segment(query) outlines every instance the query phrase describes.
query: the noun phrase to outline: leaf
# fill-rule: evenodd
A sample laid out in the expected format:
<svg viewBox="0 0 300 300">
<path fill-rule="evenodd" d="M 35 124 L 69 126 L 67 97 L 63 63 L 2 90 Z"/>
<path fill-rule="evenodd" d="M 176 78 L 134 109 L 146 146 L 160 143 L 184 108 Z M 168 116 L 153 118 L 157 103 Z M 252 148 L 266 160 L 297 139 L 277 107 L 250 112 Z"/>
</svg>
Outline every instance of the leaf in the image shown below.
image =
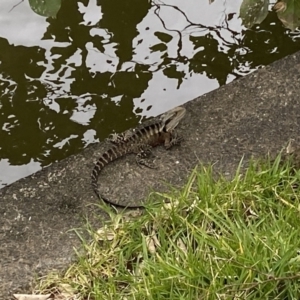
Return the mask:
<svg viewBox="0 0 300 300">
<path fill-rule="evenodd" d="M 258 24 L 262 22 L 266 17 L 268 13 L 268 8 L 269 0 L 243 0 L 243 1 L 240 8 L 240 17 L 242 20 L 243 25 L 248 28 L 251 28 L 254 24 Z"/>
<path fill-rule="evenodd" d="M 45 17 L 55 17 L 61 6 L 61 0 L 29 0 L 29 3 L 31 8 L 35 13 Z"/>
<path fill-rule="evenodd" d="M 171 41 L 173 37 L 170 35 L 163 32 L 155 32 L 154 34 L 157 38 L 166 43 L 170 42 Z"/>
<path fill-rule="evenodd" d="M 283 24 L 285 27 L 290 29 L 293 31 L 298 27 L 300 26 L 300 1 L 298 0 L 282 0 L 278 2 L 273 6 L 273 10 L 277 13 L 279 19 Z"/>
</svg>

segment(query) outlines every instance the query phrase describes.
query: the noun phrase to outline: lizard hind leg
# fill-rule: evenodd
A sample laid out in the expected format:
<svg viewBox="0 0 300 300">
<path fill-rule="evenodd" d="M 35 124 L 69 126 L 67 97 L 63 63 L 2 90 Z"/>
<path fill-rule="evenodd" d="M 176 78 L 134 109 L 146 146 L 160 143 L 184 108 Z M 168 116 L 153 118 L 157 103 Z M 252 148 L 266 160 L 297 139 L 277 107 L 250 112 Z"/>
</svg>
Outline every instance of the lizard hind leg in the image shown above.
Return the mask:
<svg viewBox="0 0 300 300">
<path fill-rule="evenodd" d="M 136 161 L 139 166 L 143 166 L 142 165 L 152 169 L 157 168 L 157 167 L 151 159 L 154 156 L 151 150 L 152 148 L 152 147 L 148 145 L 144 145 L 138 150 L 141 150 L 137 153 L 136 157 Z"/>
</svg>

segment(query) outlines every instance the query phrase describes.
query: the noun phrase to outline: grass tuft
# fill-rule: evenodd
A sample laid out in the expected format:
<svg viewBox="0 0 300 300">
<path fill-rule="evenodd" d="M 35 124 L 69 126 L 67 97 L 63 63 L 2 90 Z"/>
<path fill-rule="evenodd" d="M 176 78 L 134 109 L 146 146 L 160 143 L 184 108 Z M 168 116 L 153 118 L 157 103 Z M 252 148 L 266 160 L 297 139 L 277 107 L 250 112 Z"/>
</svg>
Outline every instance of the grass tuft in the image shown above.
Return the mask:
<svg viewBox="0 0 300 300">
<path fill-rule="evenodd" d="M 89 229 L 92 240 L 88 242 L 81 238 L 84 250 L 84 254 L 78 254 L 78 261 L 62 274 L 51 274 L 39 282 L 37 290 L 44 293 L 49 292 L 68 295 L 74 299 L 267 299 L 300 299 L 299 217 L 300 213 L 299 192 L 298 187 L 300 172 L 294 170 L 290 162 L 282 163 L 279 155 L 274 161 L 251 161 L 243 175 L 240 166 L 231 181 L 222 177 L 214 179 L 212 167 L 199 167 L 193 171 L 186 185 L 179 191 L 174 190 L 171 194 L 152 194 L 150 203 L 159 201 L 166 204 L 148 206 L 142 214 L 136 218 L 129 218 L 127 214 L 110 214 L 111 218 L 100 230 Z"/>
</svg>

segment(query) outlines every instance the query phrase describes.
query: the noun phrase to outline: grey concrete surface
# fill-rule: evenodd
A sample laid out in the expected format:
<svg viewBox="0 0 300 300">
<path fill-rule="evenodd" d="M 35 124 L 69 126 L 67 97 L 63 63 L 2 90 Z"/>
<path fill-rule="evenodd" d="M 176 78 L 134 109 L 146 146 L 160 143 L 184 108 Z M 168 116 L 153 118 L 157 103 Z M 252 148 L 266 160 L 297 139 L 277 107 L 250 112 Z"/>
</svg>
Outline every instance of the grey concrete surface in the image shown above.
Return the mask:
<svg viewBox="0 0 300 300">
<path fill-rule="evenodd" d="M 200 162 L 206 163 L 210 162 L 215 163 L 215 168 L 227 174 L 232 173 L 243 155 L 247 158 L 251 156 L 264 156 L 267 152 L 275 153 L 284 147 L 289 139 L 293 138 L 299 142 L 300 122 L 300 51 L 265 68 L 208 94 L 193 100 L 186 105 L 187 113 L 178 130 L 185 139 L 181 146 L 167 151 L 162 148 L 155 149 L 157 169 L 153 170 L 138 168 L 134 162 L 134 156 L 129 156 L 113 163 L 104 170 L 99 179 L 102 192 L 115 201 L 129 201 L 133 199 L 137 203 L 146 197 L 148 193 L 154 190 L 168 190 L 167 182 L 179 187 L 184 184 L 191 170 Z M 73 258 L 73 246 L 78 247 L 80 244 L 74 232 L 69 230 L 84 225 L 84 219 L 87 215 L 93 224 L 99 225 L 105 216 L 102 212 L 87 204 L 98 202 L 90 187 L 90 173 L 95 160 L 107 145 L 92 145 L 83 152 L 53 165 L 0 191 L 1 202 L 0 209 L 0 299 L 10 299 L 12 293 L 20 290 L 25 291 L 30 289 L 30 280 L 37 274 L 44 274 L 49 270 L 64 268 Z"/>
</svg>

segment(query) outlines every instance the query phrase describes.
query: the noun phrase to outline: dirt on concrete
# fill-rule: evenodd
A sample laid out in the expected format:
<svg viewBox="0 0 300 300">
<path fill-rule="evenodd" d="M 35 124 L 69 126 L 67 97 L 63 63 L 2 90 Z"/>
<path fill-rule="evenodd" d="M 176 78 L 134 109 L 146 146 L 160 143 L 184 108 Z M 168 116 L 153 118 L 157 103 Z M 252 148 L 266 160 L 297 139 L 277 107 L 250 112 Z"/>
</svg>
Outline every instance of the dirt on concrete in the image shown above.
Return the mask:
<svg viewBox="0 0 300 300">
<path fill-rule="evenodd" d="M 215 170 L 231 175 L 243 155 L 247 159 L 251 156 L 263 156 L 269 152 L 276 153 L 286 145 L 289 139 L 293 138 L 299 144 L 300 122 L 300 51 L 265 68 L 198 98 L 186 104 L 187 114 L 178 128 L 179 134 L 184 137 L 184 141 L 180 147 L 175 147 L 169 151 L 159 148 L 155 149 L 157 169 L 146 169 L 136 166 L 134 156 L 128 156 L 109 165 L 100 175 L 101 191 L 112 200 L 124 203 L 140 203 L 152 190 L 165 191 L 169 189 L 167 182 L 179 187 L 184 185 L 192 169 L 199 163 L 215 163 Z M 80 154 L 68 158 L 0 190 L 0 299 L 11 299 L 12 293 L 30 291 L 30 283 L 33 277 L 44 274 L 50 270 L 65 268 L 74 258 L 73 247 L 80 247 L 80 241 L 72 229 L 84 226 L 86 216 L 95 226 L 99 226 L 106 216 L 99 208 L 88 204 L 98 202 L 90 187 L 90 173 L 94 162 L 107 145 L 92 145 Z"/>
</svg>

